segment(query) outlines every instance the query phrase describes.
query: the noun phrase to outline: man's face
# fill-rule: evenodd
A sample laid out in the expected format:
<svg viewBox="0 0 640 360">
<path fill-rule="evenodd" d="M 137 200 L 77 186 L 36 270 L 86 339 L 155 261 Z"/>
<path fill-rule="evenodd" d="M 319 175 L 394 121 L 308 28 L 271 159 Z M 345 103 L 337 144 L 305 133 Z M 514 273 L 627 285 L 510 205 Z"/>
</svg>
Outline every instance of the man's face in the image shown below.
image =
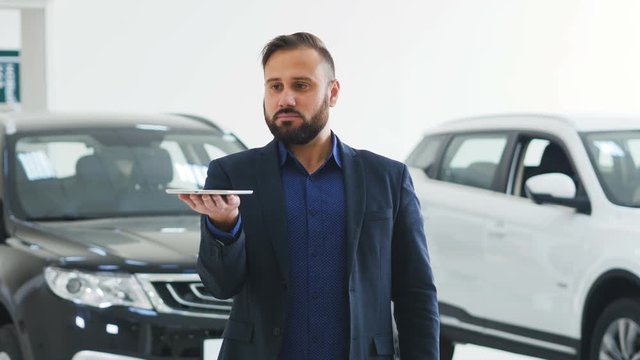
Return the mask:
<svg viewBox="0 0 640 360">
<path fill-rule="evenodd" d="M 329 66 L 315 50 L 307 48 L 277 51 L 269 59 L 264 68 L 265 84 L 264 110 L 265 120 L 273 135 L 279 140 L 287 144 L 299 145 L 308 143 L 316 137 L 325 127 L 328 121 L 329 113 L 329 107 L 335 106 L 339 89 L 339 83 L 331 78 Z"/>
</svg>

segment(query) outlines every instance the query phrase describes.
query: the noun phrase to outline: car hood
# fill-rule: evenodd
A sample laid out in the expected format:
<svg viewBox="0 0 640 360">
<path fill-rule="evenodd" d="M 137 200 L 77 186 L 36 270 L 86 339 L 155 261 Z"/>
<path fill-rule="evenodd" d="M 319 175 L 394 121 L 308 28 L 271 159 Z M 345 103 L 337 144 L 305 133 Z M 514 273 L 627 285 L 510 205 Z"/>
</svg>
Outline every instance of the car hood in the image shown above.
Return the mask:
<svg viewBox="0 0 640 360">
<path fill-rule="evenodd" d="M 196 216 L 160 216 L 156 217 L 140 217 L 63 222 L 46 222 L 32 223 L 18 230 L 16 234 L 19 239 L 40 248 L 64 266 L 73 266 L 83 268 L 95 268 L 105 270 L 154 271 L 195 271 L 195 267 L 200 239 L 200 218 Z"/>
</svg>

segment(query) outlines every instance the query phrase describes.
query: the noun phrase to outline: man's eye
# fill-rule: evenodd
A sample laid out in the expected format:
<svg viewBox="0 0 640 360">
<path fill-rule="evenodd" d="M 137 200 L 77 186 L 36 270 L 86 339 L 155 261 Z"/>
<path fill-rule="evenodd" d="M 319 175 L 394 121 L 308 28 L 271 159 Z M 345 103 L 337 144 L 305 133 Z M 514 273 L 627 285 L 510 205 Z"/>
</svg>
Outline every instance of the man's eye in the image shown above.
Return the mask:
<svg viewBox="0 0 640 360">
<path fill-rule="evenodd" d="M 303 90 L 308 88 L 309 86 L 308 84 L 304 83 L 296 83 L 295 86 L 298 90 L 299 89 Z"/>
<path fill-rule="evenodd" d="M 270 87 L 273 91 L 274 90 L 278 91 L 282 89 L 282 84 L 274 84 L 270 85 Z"/>
</svg>

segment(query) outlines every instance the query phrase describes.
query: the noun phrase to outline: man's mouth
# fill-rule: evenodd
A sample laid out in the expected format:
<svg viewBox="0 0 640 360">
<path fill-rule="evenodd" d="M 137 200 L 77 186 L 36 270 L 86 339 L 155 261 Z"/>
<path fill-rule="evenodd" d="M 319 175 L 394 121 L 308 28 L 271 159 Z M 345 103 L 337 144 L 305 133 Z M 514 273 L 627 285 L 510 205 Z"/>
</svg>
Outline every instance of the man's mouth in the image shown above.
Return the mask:
<svg viewBox="0 0 640 360">
<path fill-rule="evenodd" d="M 302 120 L 304 120 L 303 119 L 302 115 L 295 111 L 288 110 L 290 111 L 284 110 L 286 111 L 282 111 L 275 114 L 275 120 L 276 124 L 288 126 L 292 125 L 294 122 L 298 122 Z"/>
<path fill-rule="evenodd" d="M 276 115 L 276 120 L 285 121 L 292 121 L 296 119 L 300 119 L 301 118 L 300 115 L 293 113 L 284 113 L 286 114 L 281 114 L 277 116 Z"/>
</svg>

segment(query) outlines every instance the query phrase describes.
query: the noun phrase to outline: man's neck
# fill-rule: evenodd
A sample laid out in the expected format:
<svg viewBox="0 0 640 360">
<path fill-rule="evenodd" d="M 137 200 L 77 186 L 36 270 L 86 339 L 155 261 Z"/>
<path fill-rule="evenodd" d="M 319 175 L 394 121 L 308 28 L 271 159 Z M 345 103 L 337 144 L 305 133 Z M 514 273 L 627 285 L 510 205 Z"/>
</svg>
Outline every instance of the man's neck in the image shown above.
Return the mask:
<svg viewBox="0 0 640 360">
<path fill-rule="evenodd" d="M 326 127 L 312 140 L 308 143 L 303 145 L 288 145 L 289 149 L 300 163 L 307 171 L 311 175 L 322 166 L 331 152 L 333 147 L 332 140 L 331 131 Z"/>
</svg>

